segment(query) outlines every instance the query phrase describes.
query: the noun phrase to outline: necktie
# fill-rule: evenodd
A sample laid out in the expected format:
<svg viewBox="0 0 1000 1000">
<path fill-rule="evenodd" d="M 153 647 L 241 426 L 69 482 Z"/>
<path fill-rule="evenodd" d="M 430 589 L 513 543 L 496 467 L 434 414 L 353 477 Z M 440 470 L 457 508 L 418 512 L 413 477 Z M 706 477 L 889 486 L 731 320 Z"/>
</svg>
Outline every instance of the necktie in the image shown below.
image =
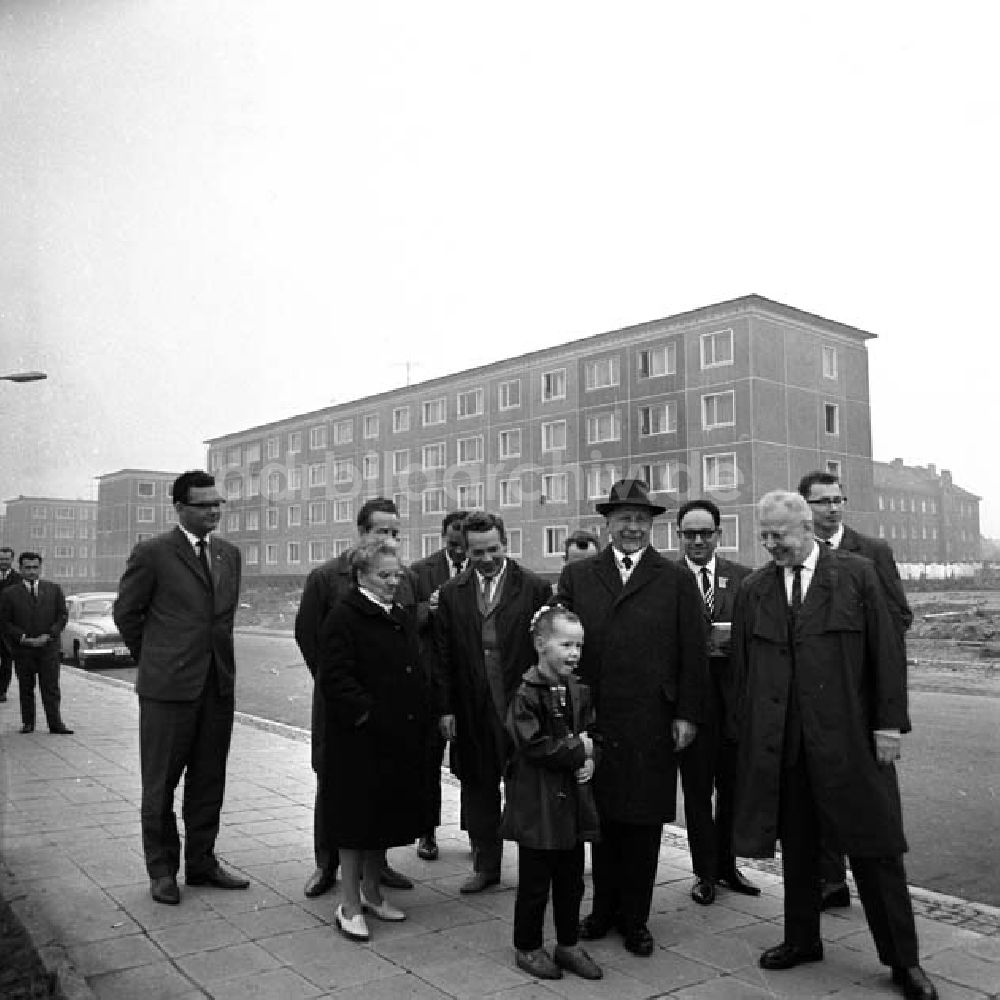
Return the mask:
<svg viewBox="0 0 1000 1000">
<path fill-rule="evenodd" d="M 450 573 L 451 577 L 457 576 L 461 572 L 463 564 L 463 560 L 451 560 L 451 571 Z"/>
<path fill-rule="evenodd" d="M 628 555 L 624 555 L 622 559 L 622 567 L 625 569 L 626 573 L 631 571 L 633 565 L 633 561 L 631 559 Z"/>
<path fill-rule="evenodd" d="M 213 587 L 213 582 L 207 548 L 207 544 L 204 539 L 198 539 L 196 545 L 198 552 L 198 556 L 210 587 Z"/>
<path fill-rule="evenodd" d="M 710 616 L 714 613 L 714 590 L 709 572 L 707 567 L 701 567 L 701 581 L 704 601 Z"/>
<path fill-rule="evenodd" d="M 802 585 L 801 576 L 803 567 L 800 564 L 793 567 L 793 578 L 791 604 L 792 615 L 797 615 L 801 608 L 802 600 Z"/>
<path fill-rule="evenodd" d="M 31 597 L 33 602 L 37 602 L 37 583 L 33 582 L 31 584 Z"/>
</svg>

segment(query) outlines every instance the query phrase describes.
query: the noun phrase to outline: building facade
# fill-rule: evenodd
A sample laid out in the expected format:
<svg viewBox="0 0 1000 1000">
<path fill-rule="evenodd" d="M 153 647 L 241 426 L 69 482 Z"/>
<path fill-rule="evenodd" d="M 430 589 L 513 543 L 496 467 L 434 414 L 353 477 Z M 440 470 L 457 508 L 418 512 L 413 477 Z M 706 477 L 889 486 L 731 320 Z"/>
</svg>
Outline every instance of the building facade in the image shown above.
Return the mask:
<svg viewBox="0 0 1000 1000">
<path fill-rule="evenodd" d="M 876 534 L 892 546 L 897 562 L 916 564 L 947 564 L 979 562 L 982 557 L 979 505 L 981 498 L 954 484 L 950 470 L 937 471 L 936 466 L 906 466 L 900 457 L 888 463 L 874 462 L 874 483 L 876 499 Z"/>
<path fill-rule="evenodd" d="M 68 591 L 89 589 L 95 580 L 96 564 L 96 503 L 88 500 L 18 496 L 7 501 L 4 528 L 4 543 L 14 549 L 16 559 L 22 551 L 38 552 L 43 558 L 42 576 L 59 583 Z"/>
<path fill-rule="evenodd" d="M 440 519 L 450 508 L 487 508 L 504 516 L 510 553 L 538 572 L 558 573 L 566 535 L 579 527 L 601 530 L 604 521 L 594 511 L 614 480 L 630 474 L 644 478 L 672 512 L 689 496 L 712 496 L 724 511 L 723 553 L 751 565 L 764 560 L 756 538 L 754 502 L 770 488 L 792 488 L 806 470 L 826 467 L 841 477 L 861 518 L 870 520 L 873 504 L 867 342 L 873 334 L 757 296 L 751 295 L 248 429 L 209 440 L 207 461 L 228 500 L 220 531 L 242 549 L 246 576 L 297 576 L 347 548 L 356 536 L 355 519 L 360 504 L 375 494 L 394 497 L 404 518 L 403 558 L 415 559 L 439 547 Z M 656 521 L 653 543 L 666 553 L 680 553 L 670 514 Z"/>
<path fill-rule="evenodd" d="M 103 589 L 116 589 L 130 553 L 136 543 L 166 530 L 177 522 L 171 496 L 171 486 L 179 473 L 147 470 L 124 469 L 97 477 L 98 487 L 96 538 L 96 580 Z"/>
</svg>

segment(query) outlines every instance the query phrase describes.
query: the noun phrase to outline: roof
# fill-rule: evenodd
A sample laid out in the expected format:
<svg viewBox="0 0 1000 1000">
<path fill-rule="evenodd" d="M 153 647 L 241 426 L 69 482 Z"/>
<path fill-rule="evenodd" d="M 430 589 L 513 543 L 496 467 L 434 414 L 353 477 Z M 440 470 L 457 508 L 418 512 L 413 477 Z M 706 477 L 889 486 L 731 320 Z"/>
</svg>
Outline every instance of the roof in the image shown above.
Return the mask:
<svg viewBox="0 0 1000 1000">
<path fill-rule="evenodd" d="M 128 477 L 143 476 L 152 476 L 168 478 L 176 478 L 181 473 L 157 470 L 137 469 L 123 469 L 113 472 L 107 473 L 94 477 L 99 480 Z"/>
</svg>

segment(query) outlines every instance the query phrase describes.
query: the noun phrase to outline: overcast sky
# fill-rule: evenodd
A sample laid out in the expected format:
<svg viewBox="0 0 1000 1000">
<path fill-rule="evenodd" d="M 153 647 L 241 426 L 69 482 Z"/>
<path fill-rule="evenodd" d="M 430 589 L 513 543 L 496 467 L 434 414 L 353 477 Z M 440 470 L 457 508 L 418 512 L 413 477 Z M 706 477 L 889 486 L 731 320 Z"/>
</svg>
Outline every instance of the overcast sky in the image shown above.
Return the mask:
<svg viewBox="0 0 1000 1000">
<path fill-rule="evenodd" d="M 43 368 L 48 382 L 0 387 L 0 500 L 20 494 L 96 497 L 93 476 L 125 467 L 177 470 L 204 463 L 203 439 L 405 384 L 407 361 L 414 381 L 754 292 L 879 334 L 869 345 L 874 456 L 951 469 L 958 484 L 983 496 L 983 533 L 1000 536 L 1000 463 L 993 456 L 996 372 L 1000 149 L 1000 5 L 993 3 L 796 3 L 393 2 L 314 0 L 0 0 L 0 372 Z"/>
</svg>

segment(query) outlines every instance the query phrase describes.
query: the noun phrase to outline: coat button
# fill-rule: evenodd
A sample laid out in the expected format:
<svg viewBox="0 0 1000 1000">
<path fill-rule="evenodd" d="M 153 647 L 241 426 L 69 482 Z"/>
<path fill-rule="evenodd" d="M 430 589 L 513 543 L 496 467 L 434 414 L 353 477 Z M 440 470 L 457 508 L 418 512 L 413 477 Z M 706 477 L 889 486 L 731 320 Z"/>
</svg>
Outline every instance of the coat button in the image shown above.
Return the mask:
<svg viewBox="0 0 1000 1000">
<path fill-rule="evenodd" d="M 407 720 L 409 721 L 413 721 L 415 717 L 412 713 L 407 715 Z"/>
</svg>

